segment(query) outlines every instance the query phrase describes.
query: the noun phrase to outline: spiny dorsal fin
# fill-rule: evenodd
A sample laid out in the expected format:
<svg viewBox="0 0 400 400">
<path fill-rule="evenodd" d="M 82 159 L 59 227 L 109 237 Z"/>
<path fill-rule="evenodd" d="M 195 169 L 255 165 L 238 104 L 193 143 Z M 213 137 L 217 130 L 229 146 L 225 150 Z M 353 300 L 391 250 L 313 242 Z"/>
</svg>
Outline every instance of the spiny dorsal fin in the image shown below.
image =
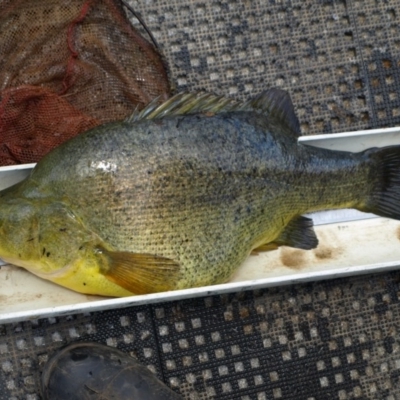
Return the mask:
<svg viewBox="0 0 400 400">
<path fill-rule="evenodd" d="M 276 88 L 272 88 L 263 92 L 255 97 L 245 102 L 242 102 L 222 96 L 202 92 L 198 93 L 189 93 L 185 92 L 174 95 L 159 106 L 159 98 L 155 99 L 150 103 L 141 111 L 135 110 L 133 114 L 125 121 L 130 122 L 134 122 L 145 119 L 157 119 L 165 117 L 198 113 L 210 113 L 215 114 L 224 112 L 243 111 L 253 111 L 258 112 L 266 116 L 273 122 L 283 128 L 285 133 L 289 134 L 296 137 L 300 136 L 300 127 L 289 94 L 285 91 Z"/>
<path fill-rule="evenodd" d="M 127 118 L 126 122 L 134 122 L 145 119 L 157 119 L 172 116 L 199 113 L 214 113 L 232 111 L 236 111 L 242 109 L 244 104 L 233 99 L 204 92 L 192 93 L 183 92 L 173 96 L 160 105 L 159 104 L 159 98 L 155 99 L 150 103 L 141 111 L 135 110 L 133 114 Z"/>
</svg>

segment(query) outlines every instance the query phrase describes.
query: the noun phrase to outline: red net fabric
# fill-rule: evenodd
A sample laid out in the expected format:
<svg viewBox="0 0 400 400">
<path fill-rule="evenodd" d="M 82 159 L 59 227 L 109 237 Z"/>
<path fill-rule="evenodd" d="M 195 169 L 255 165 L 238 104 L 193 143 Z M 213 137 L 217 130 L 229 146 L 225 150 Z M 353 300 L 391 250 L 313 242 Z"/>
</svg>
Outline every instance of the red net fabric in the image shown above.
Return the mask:
<svg viewBox="0 0 400 400">
<path fill-rule="evenodd" d="M 160 97 L 160 101 L 168 97 L 170 90 L 166 69 L 160 56 L 153 46 L 139 34 L 126 17 L 120 1 L 114 0 L 71 0 L 64 2 L 57 0 L 0 0 L 0 165 L 35 162 L 54 147 L 81 132 L 102 123 L 125 118 L 137 107 L 142 108 L 155 97 Z"/>
</svg>

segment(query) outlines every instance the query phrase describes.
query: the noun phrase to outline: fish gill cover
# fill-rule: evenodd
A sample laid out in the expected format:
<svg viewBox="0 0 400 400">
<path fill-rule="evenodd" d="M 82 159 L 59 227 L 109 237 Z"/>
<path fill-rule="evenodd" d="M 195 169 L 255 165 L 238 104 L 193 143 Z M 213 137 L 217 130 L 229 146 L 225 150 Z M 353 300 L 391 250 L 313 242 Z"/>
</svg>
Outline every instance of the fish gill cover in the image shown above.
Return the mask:
<svg viewBox="0 0 400 400">
<path fill-rule="evenodd" d="M 155 97 L 167 98 L 170 90 L 166 69 L 159 52 L 129 23 L 120 0 L 73 0 L 66 2 L 55 0 L 0 0 L 0 165 L 6 165 L 35 162 L 53 148 L 77 134 L 102 123 L 125 118 L 136 106 L 140 109 Z"/>
</svg>

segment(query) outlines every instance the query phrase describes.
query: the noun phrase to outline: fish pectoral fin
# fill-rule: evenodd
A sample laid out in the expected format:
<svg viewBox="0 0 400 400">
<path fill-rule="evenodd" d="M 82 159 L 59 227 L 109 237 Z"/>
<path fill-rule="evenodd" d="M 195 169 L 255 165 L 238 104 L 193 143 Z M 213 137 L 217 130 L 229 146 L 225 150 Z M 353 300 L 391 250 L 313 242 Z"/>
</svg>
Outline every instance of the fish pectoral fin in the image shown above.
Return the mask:
<svg viewBox="0 0 400 400">
<path fill-rule="evenodd" d="M 101 251 L 106 257 L 106 264 L 100 271 L 106 278 L 127 290 L 135 294 L 145 294 L 173 290 L 175 287 L 181 273 L 180 265 L 171 259 L 156 255 L 126 252 L 121 252 L 102 250 Z"/>
<path fill-rule="evenodd" d="M 315 232 L 313 228 L 313 223 L 312 219 L 302 216 L 298 216 L 291 220 L 286 226 L 283 230 L 278 238 L 273 242 L 278 244 L 279 246 L 283 245 L 291 247 L 300 249 L 309 250 L 315 248 L 318 244 L 318 240 L 316 236 Z"/>
</svg>

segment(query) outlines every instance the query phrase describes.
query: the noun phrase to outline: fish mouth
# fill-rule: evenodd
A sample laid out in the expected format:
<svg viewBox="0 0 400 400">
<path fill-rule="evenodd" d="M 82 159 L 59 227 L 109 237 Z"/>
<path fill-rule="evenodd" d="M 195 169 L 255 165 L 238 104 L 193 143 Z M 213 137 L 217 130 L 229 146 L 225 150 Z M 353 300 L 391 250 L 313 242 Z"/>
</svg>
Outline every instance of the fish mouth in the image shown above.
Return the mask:
<svg viewBox="0 0 400 400">
<path fill-rule="evenodd" d="M 71 263 L 61 268 L 51 272 L 44 272 L 32 270 L 29 271 L 40 277 L 44 279 L 51 280 L 53 280 L 59 278 L 64 278 L 67 274 L 71 272 L 71 269 L 73 265 L 73 263 Z"/>
<path fill-rule="evenodd" d="M 43 269 L 39 264 L 39 266 L 33 262 L 27 261 L 22 260 L 10 257 L 2 257 L 1 260 L 8 264 L 11 264 L 15 266 L 24 268 L 25 269 L 39 277 L 49 280 L 57 278 L 61 278 L 65 276 L 71 269 L 73 265 L 73 262 L 68 264 L 65 266 L 56 270 L 48 272 L 43 272 L 42 269 Z"/>
</svg>

